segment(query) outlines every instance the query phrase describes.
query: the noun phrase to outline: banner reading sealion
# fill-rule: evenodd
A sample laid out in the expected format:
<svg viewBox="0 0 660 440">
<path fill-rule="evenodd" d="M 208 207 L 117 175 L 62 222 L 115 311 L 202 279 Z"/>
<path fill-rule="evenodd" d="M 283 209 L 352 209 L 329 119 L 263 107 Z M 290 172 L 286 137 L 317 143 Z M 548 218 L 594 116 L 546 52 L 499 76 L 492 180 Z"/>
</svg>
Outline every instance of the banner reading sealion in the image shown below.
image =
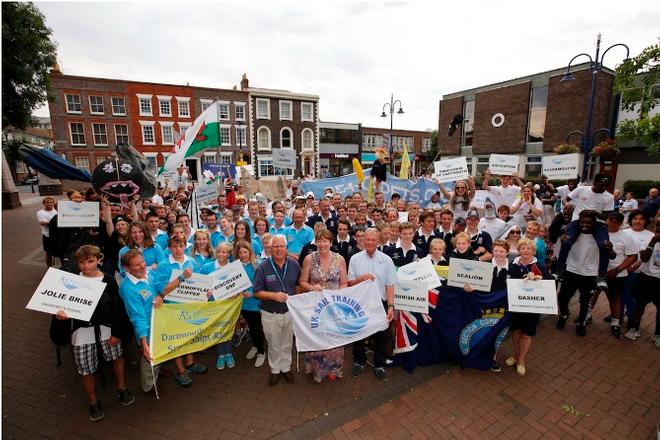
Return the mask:
<svg viewBox="0 0 660 440">
<path fill-rule="evenodd" d="M 153 310 L 151 326 L 151 351 L 153 359 L 152 364 L 155 365 L 183 355 L 196 352 L 231 339 L 240 313 L 243 296 L 237 295 L 224 300 L 199 303 L 187 303 L 165 304 Z"/>
</svg>

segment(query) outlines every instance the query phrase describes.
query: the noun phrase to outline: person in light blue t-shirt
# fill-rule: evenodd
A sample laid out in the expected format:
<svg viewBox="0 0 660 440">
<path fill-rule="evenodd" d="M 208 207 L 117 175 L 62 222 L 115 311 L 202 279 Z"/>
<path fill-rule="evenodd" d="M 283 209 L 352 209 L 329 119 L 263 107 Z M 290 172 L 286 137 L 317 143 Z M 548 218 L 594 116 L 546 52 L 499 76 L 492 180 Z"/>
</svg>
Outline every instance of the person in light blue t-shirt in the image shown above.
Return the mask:
<svg viewBox="0 0 660 440">
<path fill-rule="evenodd" d="M 255 254 L 261 254 L 263 249 L 260 243 L 255 240 L 251 238 L 251 234 L 250 227 L 245 220 L 241 220 L 236 223 L 234 230 L 234 235 L 230 241 L 233 243 L 235 243 L 240 240 L 249 241 L 252 247 Z"/>
<path fill-rule="evenodd" d="M 214 261 L 215 257 L 209 236 L 208 230 L 199 230 L 195 232 L 193 246 L 186 253 L 194 260 L 196 269 L 195 272 L 199 272 L 204 265 Z"/>
<path fill-rule="evenodd" d="M 131 249 L 138 249 L 142 254 L 146 264 L 151 270 L 155 269 L 159 262 L 165 258 L 165 254 L 161 246 L 154 242 L 145 224 L 141 222 L 137 221 L 131 224 L 129 228 L 129 237 L 127 245 L 121 248 L 118 255 L 119 259 Z M 125 276 L 125 268 L 120 264 L 119 271 L 122 276 Z"/>
<path fill-rule="evenodd" d="M 296 209 L 293 214 L 293 224 L 287 228 L 284 234 L 287 240 L 287 250 L 289 255 L 297 259 L 303 247 L 314 239 L 314 234 L 312 228 L 304 224 L 306 218 L 303 209 Z"/>
</svg>

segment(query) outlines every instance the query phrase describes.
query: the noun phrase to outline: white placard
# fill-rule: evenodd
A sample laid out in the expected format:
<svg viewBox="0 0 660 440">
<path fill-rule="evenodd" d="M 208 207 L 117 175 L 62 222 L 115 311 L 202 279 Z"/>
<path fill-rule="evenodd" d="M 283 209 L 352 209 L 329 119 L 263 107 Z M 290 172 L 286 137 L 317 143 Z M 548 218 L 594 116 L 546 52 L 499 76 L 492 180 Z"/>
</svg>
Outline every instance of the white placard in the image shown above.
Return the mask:
<svg viewBox="0 0 660 440">
<path fill-rule="evenodd" d="M 165 187 L 169 188 L 176 191 L 177 183 L 177 173 L 176 169 L 173 170 L 164 171 L 164 172 L 157 176 L 157 182 L 161 183 Z"/>
<path fill-rule="evenodd" d="M 274 167 L 285 168 L 296 168 L 296 150 L 285 148 L 287 149 L 272 149 L 272 159 Z"/>
<path fill-rule="evenodd" d="M 26 307 L 28 309 L 53 314 L 63 310 L 69 318 L 85 321 L 89 321 L 107 284 L 97 280 L 66 272 L 52 267 L 47 271 Z"/>
<path fill-rule="evenodd" d="M 487 292 L 490 292 L 493 273 L 493 267 L 492 263 L 456 258 L 452 258 L 449 262 L 448 285 L 455 287 L 464 287 L 465 283 L 471 285 L 474 289 Z"/>
<path fill-rule="evenodd" d="M 429 304 L 428 299 L 428 290 L 422 283 L 411 281 L 401 281 L 394 285 L 394 308 L 397 310 L 402 310 L 421 313 L 428 314 L 428 308 Z"/>
<path fill-rule="evenodd" d="M 484 209 L 484 206 L 487 198 L 493 198 L 489 191 L 482 190 L 476 190 L 475 192 L 475 196 L 472 200 L 469 206 L 473 206 L 479 209 Z"/>
<path fill-rule="evenodd" d="M 58 204 L 58 227 L 99 227 L 99 202 L 86 202 L 60 201 Z"/>
<path fill-rule="evenodd" d="M 544 280 L 532 281 L 521 279 L 507 279 L 507 285 L 508 301 L 509 311 L 516 312 L 536 313 L 545 314 L 558 314 L 557 293 L 555 282 L 552 280 Z"/>
<path fill-rule="evenodd" d="M 468 171 L 466 158 L 462 156 L 457 158 L 443 160 L 434 162 L 435 174 L 439 182 L 443 183 L 467 179 L 469 175 Z"/>
<path fill-rule="evenodd" d="M 217 184 L 214 182 L 208 185 L 200 185 L 195 189 L 197 205 L 199 206 L 212 205 L 216 204 L 217 199 L 218 195 L 218 191 Z"/>
<path fill-rule="evenodd" d="M 233 296 L 246 290 L 253 286 L 241 262 L 239 261 L 234 261 L 226 266 L 222 267 L 209 275 L 213 278 L 213 284 L 212 288 L 214 299 L 219 300 Z"/>
<path fill-rule="evenodd" d="M 498 175 L 509 176 L 514 173 L 518 172 L 519 162 L 520 157 L 517 155 L 511 155 L 491 154 L 489 160 L 489 166 L 490 172 L 494 175 Z"/>
<path fill-rule="evenodd" d="M 542 157 L 542 174 L 548 177 L 548 179 L 573 179 L 578 177 L 578 167 L 579 157 L 578 153 L 572 153 L 570 154 L 554 155 Z"/>
<path fill-rule="evenodd" d="M 433 265 L 430 258 L 423 258 L 419 260 L 400 267 L 397 272 L 397 275 L 399 282 L 414 282 L 422 285 L 428 290 L 439 286 L 441 282 Z"/>
<path fill-rule="evenodd" d="M 165 296 L 165 299 L 169 301 L 185 303 L 186 302 L 208 302 L 208 291 L 212 290 L 214 280 L 211 276 L 193 273 L 190 277 L 181 282 L 177 288 Z M 183 272 L 176 269 L 173 270 L 170 278 L 170 282 L 177 278 Z"/>
</svg>

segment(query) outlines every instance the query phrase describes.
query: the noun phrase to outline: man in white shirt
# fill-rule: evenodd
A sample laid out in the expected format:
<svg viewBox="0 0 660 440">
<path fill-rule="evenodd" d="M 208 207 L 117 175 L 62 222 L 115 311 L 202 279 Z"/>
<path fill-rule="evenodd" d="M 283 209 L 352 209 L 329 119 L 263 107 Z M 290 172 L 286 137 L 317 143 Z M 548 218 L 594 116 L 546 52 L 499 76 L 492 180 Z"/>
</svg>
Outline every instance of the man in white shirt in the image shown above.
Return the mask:
<svg viewBox="0 0 660 440">
<path fill-rule="evenodd" d="M 350 287 L 367 280 L 373 281 L 377 284 L 383 306 L 387 311 L 387 321 L 391 322 L 394 315 L 394 286 L 397 282 L 396 270 L 391 258 L 377 250 L 379 234 L 375 228 L 371 228 L 366 231 L 364 242 L 365 250 L 354 255 L 350 260 L 348 275 L 348 283 Z M 385 367 L 387 356 L 387 342 L 390 332 L 386 329 L 373 335 L 375 340 L 374 353 L 374 365 L 376 377 L 381 380 L 386 379 Z M 367 360 L 364 340 L 353 342 L 353 367 L 351 373 L 354 378 L 363 372 Z"/>
<path fill-rule="evenodd" d="M 38 211 L 36 216 L 42 230 L 42 238 L 43 248 L 45 252 L 45 259 L 47 267 L 51 267 L 53 264 L 53 258 L 50 254 L 49 234 L 49 224 L 51 220 L 58 213 L 55 209 L 55 199 L 49 196 L 44 198 L 42 202 L 44 206 L 44 209 Z"/>
<path fill-rule="evenodd" d="M 491 193 L 495 198 L 498 207 L 504 205 L 511 207 L 513 203 L 519 195 L 524 184 L 520 180 L 517 173 L 514 173 L 513 176 L 500 176 L 501 185 L 492 187 L 488 185 L 492 175 L 489 169 L 484 174 L 484 180 L 481 188 Z M 513 178 L 519 186 L 511 185 Z"/>
</svg>

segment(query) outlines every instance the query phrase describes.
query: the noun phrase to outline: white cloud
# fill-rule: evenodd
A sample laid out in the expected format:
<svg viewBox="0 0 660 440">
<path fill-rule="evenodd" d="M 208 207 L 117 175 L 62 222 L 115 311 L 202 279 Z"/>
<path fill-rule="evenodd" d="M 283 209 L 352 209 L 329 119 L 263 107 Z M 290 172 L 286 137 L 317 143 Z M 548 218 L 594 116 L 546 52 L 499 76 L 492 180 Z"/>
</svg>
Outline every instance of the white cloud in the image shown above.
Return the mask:
<svg viewBox="0 0 660 440">
<path fill-rule="evenodd" d="M 579 52 L 594 53 L 596 33 L 603 32 L 603 47 L 620 42 L 630 45 L 632 54 L 657 41 L 657 25 L 660 21 L 660 8 L 652 1 L 565 1 L 544 2 L 485 0 L 468 2 L 323 2 L 249 2 L 37 3 L 54 32 L 64 73 L 225 88 L 238 84 L 242 73 L 247 72 L 251 86 L 277 88 L 320 95 L 322 121 L 360 122 L 368 126 L 389 127 L 389 121 L 378 117 L 391 92 L 403 102 L 405 115 L 395 117 L 395 127 L 413 129 L 437 128 L 438 99 L 448 93 L 564 66 Z M 623 51 L 616 50 L 608 54 L 604 64 L 612 66 L 623 58 Z"/>
</svg>

